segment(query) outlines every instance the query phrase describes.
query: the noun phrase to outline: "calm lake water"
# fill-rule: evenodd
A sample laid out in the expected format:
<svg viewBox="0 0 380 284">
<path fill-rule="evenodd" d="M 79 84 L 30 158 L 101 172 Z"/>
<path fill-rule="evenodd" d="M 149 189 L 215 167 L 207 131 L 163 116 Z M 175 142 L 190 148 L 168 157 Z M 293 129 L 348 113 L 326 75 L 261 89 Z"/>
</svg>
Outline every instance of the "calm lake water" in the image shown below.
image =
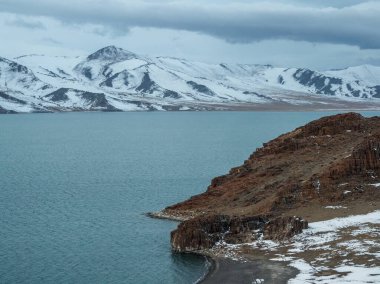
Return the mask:
<svg viewBox="0 0 380 284">
<path fill-rule="evenodd" d="M 155 211 L 204 191 L 213 177 L 227 172 L 231 167 L 239 165 L 258 147 L 264 142 L 327 113 L 215 112 L 151 112 L 145 113 L 84 113 L 5 115 L 0 116 L 0 283 L 193 283 L 205 272 L 205 259 L 199 256 L 173 254 L 170 249 L 169 234 L 176 226 L 175 222 L 151 219 L 144 216 L 144 212 Z M 380 113 L 365 113 L 371 115 Z"/>
</svg>

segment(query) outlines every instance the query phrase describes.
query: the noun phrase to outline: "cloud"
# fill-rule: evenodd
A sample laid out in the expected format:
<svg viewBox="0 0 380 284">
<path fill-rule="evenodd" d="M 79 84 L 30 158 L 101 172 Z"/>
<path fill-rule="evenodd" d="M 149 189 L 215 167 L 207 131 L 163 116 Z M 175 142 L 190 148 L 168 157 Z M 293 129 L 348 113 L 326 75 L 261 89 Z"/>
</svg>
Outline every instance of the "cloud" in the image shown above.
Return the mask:
<svg viewBox="0 0 380 284">
<path fill-rule="evenodd" d="M 359 58 L 357 61 L 357 63 L 358 65 L 367 64 L 373 65 L 380 66 L 380 56 L 376 56 L 378 57 L 369 57 Z"/>
<path fill-rule="evenodd" d="M 53 38 L 49 37 L 43 37 L 45 38 L 41 38 L 41 39 L 43 42 L 55 45 L 60 45 L 63 43 Z"/>
<path fill-rule="evenodd" d="M 222 1 L 184 1 L 152 0 L 148 1 L 112 0 L 106 2 L 98 0 L 84 0 L 80 1 L 68 0 L 63 1 L 47 0 L 1 0 L 0 5 L 0 11 L 32 16 L 48 16 L 70 24 L 84 23 L 104 26 L 115 34 L 125 34 L 133 27 L 158 28 L 192 31 L 206 34 L 223 39 L 232 43 L 248 43 L 275 39 L 352 45 L 365 49 L 380 49 L 380 2 L 370 1 L 366 2 L 354 0 L 346 1 L 332 1 L 320 0 L 308 5 L 305 1 L 242 1 L 233 3 Z M 348 3 L 343 6 L 342 2 Z"/>
<path fill-rule="evenodd" d="M 38 29 L 45 30 L 46 28 L 46 27 L 42 22 L 34 20 L 17 17 L 17 18 L 10 20 L 6 21 L 5 24 L 9 26 L 13 26 L 18 27 L 30 29 Z"/>
</svg>

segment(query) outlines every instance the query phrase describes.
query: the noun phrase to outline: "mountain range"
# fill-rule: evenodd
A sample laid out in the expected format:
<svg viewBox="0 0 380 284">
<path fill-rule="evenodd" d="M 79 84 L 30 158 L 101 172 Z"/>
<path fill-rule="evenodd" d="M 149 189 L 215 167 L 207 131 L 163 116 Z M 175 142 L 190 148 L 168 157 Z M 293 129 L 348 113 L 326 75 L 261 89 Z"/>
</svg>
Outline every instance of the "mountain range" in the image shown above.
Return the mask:
<svg viewBox="0 0 380 284">
<path fill-rule="evenodd" d="M 166 57 L 150 57 L 136 54 L 114 46 L 108 46 L 97 51 L 86 57 L 49 56 L 35 54 L 25 55 L 11 59 L 0 57 L 0 113 L 79 111 L 130 111 L 153 110 L 307 110 L 330 109 L 380 109 L 380 67 L 365 65 L 338 70 L 318 71 L 302 68 L 282 68 L 269 65 L 239 64 L 214 64 L 190 61 L 185 59 Z"/>
</svg>

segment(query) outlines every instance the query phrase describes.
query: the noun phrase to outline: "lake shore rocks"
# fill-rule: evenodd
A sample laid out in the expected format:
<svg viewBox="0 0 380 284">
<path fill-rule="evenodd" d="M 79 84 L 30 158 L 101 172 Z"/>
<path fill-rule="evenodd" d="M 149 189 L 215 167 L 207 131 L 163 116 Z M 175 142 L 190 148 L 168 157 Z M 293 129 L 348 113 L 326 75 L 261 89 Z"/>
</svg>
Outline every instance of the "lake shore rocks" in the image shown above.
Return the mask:
<svg viewBox="0 0 380 284">
<path fill-rule="evenodd" d="M 357 214 L 365 213 L 369 204 L 380 201 L 380 191 L 373 184 L 380 183 L 380 117 L 366 118 L 356 113 L 345 113 L 322 118 L 307 124 L 268 142 L 254 152 L 241 166 L 233 168 L 227 174 L 214 178 L 206 191 L 187 200 L 164 209 L 160 215 L 183 221 L 171 235 L 172 250 L 183 252 L 191 252 L 209 249 L 219 242 L 225 242 L 230 244 L 251 242 L 260 238 L 280 241 L 288 239 L 307 228 L 307 222 L 336 217 L 334 209 L 326 213 L 325 206 L 344 205 L 348 208 L 355 208 Z"/>
</svg>

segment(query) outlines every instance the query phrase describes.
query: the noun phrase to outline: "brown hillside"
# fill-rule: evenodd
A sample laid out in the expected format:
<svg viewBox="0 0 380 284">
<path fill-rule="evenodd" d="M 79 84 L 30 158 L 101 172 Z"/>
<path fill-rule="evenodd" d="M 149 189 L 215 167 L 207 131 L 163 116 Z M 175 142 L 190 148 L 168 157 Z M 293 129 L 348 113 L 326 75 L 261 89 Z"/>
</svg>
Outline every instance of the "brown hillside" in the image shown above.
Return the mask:
<svg viewBox="0 0 380 284">
<path fill-rule="evenodd" d="M 348 113 L 321 118 L 264 144 L 262 148 L 257 149 L 241 166 L 231 169 L 228 174 L 214 178 L 205 193 L 192 197 L 188 200 L 166 208 L 162 213 L 171 216 L 186 219 L 197 217 L 192 224 L 205 223 L 202 221 L 213 216 L 232 216 L 240 221 L 254 216 L 264 217 L 266 223 L 279 217 L 299 215 L 312 220 L 316 220 L 333 216 L 327 216 L 323 206 L 329 205 L 344 204 L 350 208 L 352 213 L 369 210 L 371 206 L 378 206 L 380 199 L 380 188 L 373 185 L 380 182 L 380 117 L 365 118 L 359 114 L 353 113 Z"/>
</svg>

